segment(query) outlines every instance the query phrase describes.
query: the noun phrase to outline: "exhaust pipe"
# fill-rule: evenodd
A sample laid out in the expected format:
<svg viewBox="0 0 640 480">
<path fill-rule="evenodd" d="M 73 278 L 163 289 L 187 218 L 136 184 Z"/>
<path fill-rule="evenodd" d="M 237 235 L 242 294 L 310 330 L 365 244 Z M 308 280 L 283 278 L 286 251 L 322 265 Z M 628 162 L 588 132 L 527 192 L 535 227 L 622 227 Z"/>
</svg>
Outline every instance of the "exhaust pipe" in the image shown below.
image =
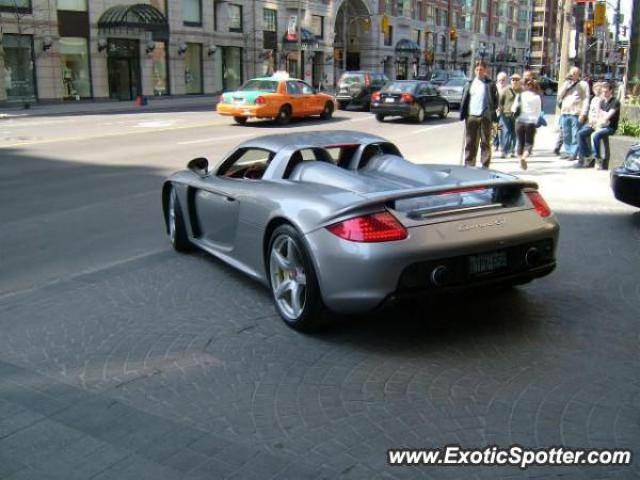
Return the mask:
<svg viewBox="0 0 640 480">
<path fill-rule="evenodd" d="M 441 286 L 446 284 L 449 280 L 449 270 L 445 265 L 440 265 L 433 269 L 431 273 L 431 282 L 436 286 Z"/>
</svg>

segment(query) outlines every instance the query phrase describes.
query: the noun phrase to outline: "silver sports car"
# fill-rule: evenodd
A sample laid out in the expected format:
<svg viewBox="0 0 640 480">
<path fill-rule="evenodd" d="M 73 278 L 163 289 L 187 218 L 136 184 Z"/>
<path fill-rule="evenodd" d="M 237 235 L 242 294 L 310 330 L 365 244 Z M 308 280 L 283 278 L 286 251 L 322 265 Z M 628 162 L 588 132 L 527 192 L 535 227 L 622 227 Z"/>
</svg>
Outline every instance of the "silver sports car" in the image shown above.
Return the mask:
<svg viewBox="0 0 640 480">
<path fill-rule="evenodd" d="M 495 171 L 447 165 L 418 165 L 404 159 L 395 145 L 381 137 L 352 131 L 329 131 L 308 133 L 264 136 L 240 144 L 212 167 L 204 157 L 190 161 L 187 170 L 173 174 L 163 185 L 162 202 L 167 231 L 174 247 L 181 252 L 196 245 L 270 287 L 277 311 L 287 324 L 301 330 L 317 327 L 328 318 L 328 312 L 343 313 L 363 312 L 399 298 L 500 283 L 519 284 L 549 274 L 554 268 L 559 225 L 534 183 Z"/>
</svg>

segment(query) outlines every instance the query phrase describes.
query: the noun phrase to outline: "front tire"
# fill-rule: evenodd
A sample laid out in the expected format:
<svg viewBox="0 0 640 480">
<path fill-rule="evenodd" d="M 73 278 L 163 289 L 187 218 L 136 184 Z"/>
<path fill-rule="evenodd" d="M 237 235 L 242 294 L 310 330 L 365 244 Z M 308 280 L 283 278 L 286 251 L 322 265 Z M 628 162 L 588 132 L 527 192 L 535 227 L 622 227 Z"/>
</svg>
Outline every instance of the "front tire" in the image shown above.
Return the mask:
<svg viewBox="0 0 640 480">
<path fill-rule="evenodd" d="M 376 120 L 379 122 L 383 122 L 385 118 L 385 115 L 381 114 L 382 113 L 377 113 L 375 116 Z"/>
<path fill-rule="evenodd" d="M 192 246 L 188 238 L 185 225 L 175 187 L 172 186 L 169 195 L 169 200 L 167 214 L 167 223 L 170 241 L 175 250 L 181 252 L 186 252 L 191 250 Z"/>
<path fill-rule="evenodd" d="M 439 116 L 441 117 L 439 118 L 445 119 L 448 115 L 450 109 L 448 104 L 445 104 L 442 111 Z"/>
<path fill-rule="evenodd" d="M 275 229 L 270 239 L 266 262 L 268 267 L 269 283 L 275 307 L 279 315 L 288 326 L 300 331 L 310 331 L 322 326 L 326 323 L 326 310 L 322 301 L 316 274 L 310 257 L 301 236 L 293 226 L 286 224 Z"/>
<path fill-rule="evenodd" d="M 329 102 L 327 102 L 320 116 L 323 119 L 327 120 L 331 119 L 334 109 L 333 103 Z"/>
<path fill-rule="evenodd" d="M 338 108 L 341 110 L 346 110 L 349 104 L 349 102 L 347 101 L 339 101 L 338 104 Z"/>
<path fill-rule="evenodd" d="M 280 125 L 286 125 L 290 122 L 292 115 L 292 111 L 290 106 L 286 105 L 282 107 L 281 108 L 276 118 L 276 122 Z"/>
<path fill-rule="evenodd" d="M 241 125 L 245 125 L 247 122 L 247 117 L 237 116 L 235 116 L 233 117 L 235 122 Z"/>
</svg>

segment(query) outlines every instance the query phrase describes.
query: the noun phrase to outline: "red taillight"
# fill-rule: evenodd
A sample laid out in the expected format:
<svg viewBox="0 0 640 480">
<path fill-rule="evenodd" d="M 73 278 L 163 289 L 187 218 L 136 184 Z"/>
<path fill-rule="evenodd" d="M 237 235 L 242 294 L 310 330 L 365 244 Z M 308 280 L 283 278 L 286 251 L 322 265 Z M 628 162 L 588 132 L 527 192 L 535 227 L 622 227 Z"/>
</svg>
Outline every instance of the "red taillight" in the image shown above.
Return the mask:
<svg viewBox="0 0 640 480">
<path fill-rule="evenodd" d="M 266 104 L 266 98 L 262 96 L 258 96 L 255 101 L 256 104 L 258 105 L 262 105 Z"/>
<path fill-rule="evenodd" d="M 329 226 L 327 229 L 336 236 L 349 241 L 370 243 L 402 240 L 407 238 L 407 231 L 390 212 L 382 212 L 374 214 L 352 218 Z"/>
<path fill-rule="evenodd" d="M 535 191 L 529 191 L 525 193 L 533 204 L 537 213 L 542 217 L 548 217 L 552 213 L 550 208 L 544 199 L 539 192 Z"/>
<path fill-rule="evenodd" d="M 379 102 L 381 97 L 381 96 L 380 92 L 374 92 L 372 96 L 372 101 L 375 102 Z"/>
<path fill-rule="evenodd" d="M 413 95 L 407 93 L 403 93 L 401 96 L 401 97 L 400 101 L 404 103 L 413 103 L 415 99 L 414 99 Z"/>
</svg>

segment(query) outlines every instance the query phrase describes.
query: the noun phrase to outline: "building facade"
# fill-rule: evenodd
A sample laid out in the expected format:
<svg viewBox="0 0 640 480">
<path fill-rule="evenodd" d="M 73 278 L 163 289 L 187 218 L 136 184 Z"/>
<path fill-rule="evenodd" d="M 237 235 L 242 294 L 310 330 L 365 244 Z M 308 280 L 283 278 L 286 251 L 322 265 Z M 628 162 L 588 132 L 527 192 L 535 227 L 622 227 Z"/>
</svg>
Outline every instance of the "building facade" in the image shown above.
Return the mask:
<svg viewBox="0 0 640 480">
<path fill-rule="evenodd" d="M 317 86 L 332 86 L 345 69 L 383 70 L 390 78 L 409 78 L 428 74 L 435 69 L 462 69 L 470 73 L 474 61 L 482 58 L 496 70 L 520 71 L 529 59 L 531 0 L 156 0 L 0 0 L 0 24 L 2 35 L 0 48 L 0 102 L 76 100 L 92 98 L 131 100 L 138 96 L 208 94 L 236 88 L 246 79 L 284 69 Z"/>
</svg>

